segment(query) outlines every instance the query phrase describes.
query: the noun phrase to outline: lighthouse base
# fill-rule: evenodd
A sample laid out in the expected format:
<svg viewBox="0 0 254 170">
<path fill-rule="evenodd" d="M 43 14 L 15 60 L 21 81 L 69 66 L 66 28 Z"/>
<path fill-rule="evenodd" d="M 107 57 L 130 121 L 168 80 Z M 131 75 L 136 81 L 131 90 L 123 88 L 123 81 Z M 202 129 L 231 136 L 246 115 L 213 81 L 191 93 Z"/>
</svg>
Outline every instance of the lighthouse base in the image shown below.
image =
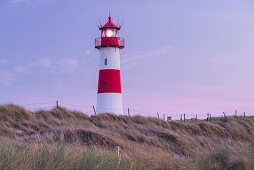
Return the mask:
<svg viewBox="0 0 254 170">
<path fill-rule="evenodd" d="M 103 113 L 111 113 L 119 115 L 121 115 L 123 114 L 122 101 L 122 94 L 118 93 L 101 93 L 97 95 L 97 102 L 96 111 L 98 114 Z"/>
</svg>

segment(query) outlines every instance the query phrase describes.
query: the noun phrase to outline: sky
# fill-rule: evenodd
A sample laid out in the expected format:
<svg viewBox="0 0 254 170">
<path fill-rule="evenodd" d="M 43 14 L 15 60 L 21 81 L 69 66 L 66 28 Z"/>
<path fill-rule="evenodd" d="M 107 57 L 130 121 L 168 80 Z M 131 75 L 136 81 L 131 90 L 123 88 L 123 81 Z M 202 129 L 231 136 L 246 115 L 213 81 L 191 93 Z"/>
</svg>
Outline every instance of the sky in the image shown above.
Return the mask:
<svg viewBox="0 0 254 170">
<path fill-rule="evenodd" d="M 223 111 L 227 114 L 233 114 L 236 108 L 239 115 L 244 112 L 248 115 L 254 114 L 254 0 L 212 0 L 208 1 L 200 0 L 138 0 L 110 0 L 106 1 L 98 0 L 91 1 L 85 0 L 0 0 L 0 104 L 13 103 L 22 105 L 31 110 L 53 106 L 57 99 L 65 107 L 86 112 L 92 114 L 92 106 L 96 104 L 99 58 L 99 52 L 94 47 L 94 38 L 101 36 L 96 23 L 104 24 L 110 10 L 113 22 L 122 24 L 120 36 L 126 38 L 126 46 L 121 52 L 121 70 L 124 113 L 128 107 L 132 114 L 140 114 L 148 116 L 156 116 L 157 112 L 176 118 L 185 113 L 188 119 L 195 116 L 204 117 L 209 113 L 215 116 L 221 116 Z"/>
</svg>

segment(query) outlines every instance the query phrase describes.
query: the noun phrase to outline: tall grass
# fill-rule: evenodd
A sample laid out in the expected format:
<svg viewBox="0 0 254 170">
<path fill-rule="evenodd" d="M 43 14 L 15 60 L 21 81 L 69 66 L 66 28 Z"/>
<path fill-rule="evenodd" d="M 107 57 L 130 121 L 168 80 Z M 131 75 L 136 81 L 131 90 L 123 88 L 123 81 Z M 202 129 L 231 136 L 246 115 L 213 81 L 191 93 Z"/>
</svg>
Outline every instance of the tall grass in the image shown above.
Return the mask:
<svg viewBox="0 0 254 170">
<path fill-rule="evenodd" d="M 55 108 L 51 110 L 41 110 L 34 112 L 30 112 L 20 106 L 11 104 L 0 106 L 0 151 L 0 169 L 254 169 L 254 148 L 252 143 L 254 139 L 254 117 L 238 117 L 214 118 L 209 122 L 201 120 L 192 120 L 184 122 L 178 121 L 172 121 L 168 122 L 154 118 L 147 118 L 140 116 L 128 117 L 130 116 L 118 116 L 111 114 L 102 114 L 90 117 L 80 112 L 68 110 L 64 108 Z M 120 156 L 116 153 L 118 145 L 120 148 Z"/>
<path fill-rule="evenodd" d="M 254 167 L 254 151 L 253 153 L 254 145 L 252 144 L 246 143 L 242 143 L 238 142 L 240 143 L 225 143 L 216 147 L 215 149 L 211 151 L 207 151 L 204 153 L 200 154 L 196 160 L 195 159 L 196 163 L 195 165 L 197 169 L 222 169 L 241 170 L 245 169 L 252 170 Z"/>
<path fill-rule="evenodd" d="M 126 157 L 120 159 L 117 155 L 117 152 L 108 150 L 102 148 L 82 146 L 77 145 L 65 144 L 49 144 L 43 143 L 37 144 L 35 143 L 31 144 L 17 143 L 13 143 L 5 144 L 1 142 L 0 147 L 0 169 L 31 169 L 35 170 L 44 169 L 104 169 L 126 169 L 135 168 L 142 169 L 142 167 L 137 164 L 134 164 Z"/>
<path fill-rule="evenodd" d="M 87 146 L 69 144 L 65 144 L 29 143 L 31 144 L 24 143 L 20 143 L 9 141 L 8 144 L 0 142 L 0 169 L 21 169 L 44 170 L 55 169 L 59 170 L 76 169 L 90 170 L 91 169 L 113 169 L 117 170 L 122 169 L 194 169 L 198 170 L 215 169 L 213 170 L 222 169 L 241 170 L 243 169 L 252 170 L 254 166 L 254 144 L 235 143 L 233 147 L 229 143 L 217 146 L 213 151 L 198 153 L 193 157 L 176 157 L 168 153 L 161 150 L 145 150 L 138 154 L 134 152 L 129 152 L 121 151 L 123 152 L 120 157 L 115 150 L 111 150 L 94 146 L 87 147 Z"/>
</svg>

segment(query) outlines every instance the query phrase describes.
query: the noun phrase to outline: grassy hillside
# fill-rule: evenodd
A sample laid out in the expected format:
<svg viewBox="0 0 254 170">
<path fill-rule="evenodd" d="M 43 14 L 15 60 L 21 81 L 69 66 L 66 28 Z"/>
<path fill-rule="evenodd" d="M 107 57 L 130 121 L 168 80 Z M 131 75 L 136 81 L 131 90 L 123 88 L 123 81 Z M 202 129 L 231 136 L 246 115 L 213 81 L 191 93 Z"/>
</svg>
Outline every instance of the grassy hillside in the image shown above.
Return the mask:
<svg viewBox="0 0 254 170">
<path fill-rule="evenodd" d="M 254 144 L 252 143 L 254 138 L 254 117 L 242 117 L 214 118 L 209 122 L 202 120 L 190 120 L 186 122 L 174 121 L 167 122 L 156 118 L 147 118 L 139 116 L 132 117 L 124 116 L 118 116 L 110 114 L 103 114 L 90 117 L 80 112 L 72 111 L 62 108 L 55 108 L 49 111 L 45 110 L 41 110 L 36 112 L 30 112 L 19 106 L 13 105 L 5 105 L 0 107 L 0 134 L 1 138 L 0 149 L 0 168 L 14 169 L 20 167 L 27 169 L 70 169 L 163 169 L 254 169 Z M 117 151 L 118 145 L 120 149 L 120 156 Z"/>
</svg>

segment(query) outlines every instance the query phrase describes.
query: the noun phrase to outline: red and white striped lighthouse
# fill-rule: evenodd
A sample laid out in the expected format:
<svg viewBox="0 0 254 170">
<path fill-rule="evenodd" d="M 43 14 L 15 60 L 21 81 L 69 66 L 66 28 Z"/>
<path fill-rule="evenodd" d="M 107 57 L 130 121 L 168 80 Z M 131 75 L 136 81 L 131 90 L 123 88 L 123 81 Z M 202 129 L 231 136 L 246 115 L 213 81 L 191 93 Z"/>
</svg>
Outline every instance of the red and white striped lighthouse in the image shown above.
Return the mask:
<svg viewBox="0 0 254 170">
<path fill-rule="evenodd" d="M 121 81 L 120 74 L 120 50 L 124 48 L 125 44 L 125 39 L 119 37 L 118 33 L 121 27 L 116 25 L 111 21 L 111 17 L 109 15 L 108 22 L 103 26 L 99 26 L 99 30 L 101 30 L 101 37 L 95 39 L 95 48 L 99 49 L 100 54 L 99 69 L 99 74 L 98 89 L 97 100 L 96 113 L 106 113 L 123 114 L 122 99 Z"/>
</svg>

